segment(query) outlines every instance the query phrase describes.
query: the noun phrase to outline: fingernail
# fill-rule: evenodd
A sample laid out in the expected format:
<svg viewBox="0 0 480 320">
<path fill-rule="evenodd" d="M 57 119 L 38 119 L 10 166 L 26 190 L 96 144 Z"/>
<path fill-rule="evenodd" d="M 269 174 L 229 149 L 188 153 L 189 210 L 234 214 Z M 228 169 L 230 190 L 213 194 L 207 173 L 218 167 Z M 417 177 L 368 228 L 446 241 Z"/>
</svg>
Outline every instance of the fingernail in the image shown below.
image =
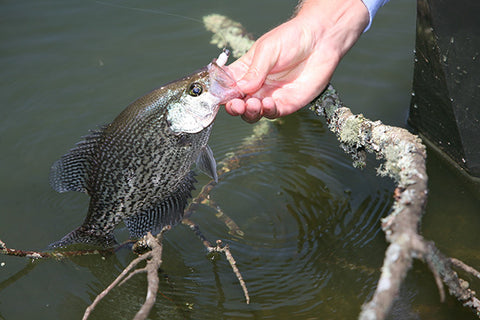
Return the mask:
<svg viewBox="0 0 480 320">
<path fill-rule="evenodd" d="M 233 116 L 238 116 L 238 113 L 233 110 L 232 107 L 233 103 L 231 102 L 227 102 L 227 105 L 226 103 L 225 108 L 227 112 L 228 113 Z"/>
</svg>

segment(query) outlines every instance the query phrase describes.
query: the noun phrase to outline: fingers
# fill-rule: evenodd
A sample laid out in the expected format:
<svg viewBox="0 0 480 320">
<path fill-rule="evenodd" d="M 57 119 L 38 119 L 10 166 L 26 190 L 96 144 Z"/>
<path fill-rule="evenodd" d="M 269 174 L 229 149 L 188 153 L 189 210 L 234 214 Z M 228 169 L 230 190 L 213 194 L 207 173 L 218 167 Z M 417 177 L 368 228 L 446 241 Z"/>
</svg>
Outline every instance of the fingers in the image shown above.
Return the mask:
<svg viewBox="0 0 480 320">
<path fill-rule="evenodd" d="M 241 99 L 232 99 L 232 100 L 228 102 L 225 106 L 226 112 L 233 116 L 237 116 L 242 115 L 244 114 L 246 109 L 246 105 L 244 101 Z"/>
<path fill-rule="evenodd" d="M 256 98 L 251 98 L 247 99 L 246 104 L 245 113 L 241 116 L 243 120 L 249 123 L 254 123 L 258 121 L 262 116 L 262 104 L 260 100 Z"/>
<path fill-rule="evenodd" d="M 272 97 L 267 97 L 262 100 L 262 104 L 263 116 L 267 118 L 272 119 L 279 117 L 280 115 L 278 112 L 278 110 L 274 100 Z"/>
<path fill-rule="evenodd" d="M 243 120 L 249 123 L 254 123 L 261 119 L 262 116 L 271 119 L 277 118 L 280 115 L 272 98 L 266 98 L 262 100 L 255 98 L 249 98 L 245 101 L 240 99 L 234 99 L 229 102 L 225 105 L 225 108 L 228 113 L 233 116 L 241 116 Z"/>
</svg>

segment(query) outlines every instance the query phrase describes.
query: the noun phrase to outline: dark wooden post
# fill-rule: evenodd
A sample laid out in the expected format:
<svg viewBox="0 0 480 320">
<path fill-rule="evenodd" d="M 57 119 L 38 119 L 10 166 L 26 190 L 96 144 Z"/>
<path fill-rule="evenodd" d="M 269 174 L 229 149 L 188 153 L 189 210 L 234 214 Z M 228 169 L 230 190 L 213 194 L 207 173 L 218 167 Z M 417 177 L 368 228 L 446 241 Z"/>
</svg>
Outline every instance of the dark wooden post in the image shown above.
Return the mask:
<svg viewBox="0 0 480 320">
<path fill-rule="evenodd" d="M 472 176 L 480 177 L 480 0 L 417 0 L 417 24 L 416 45 L 413 90 L 410 109 L 409 122 L 420 134 L 463 168 Z"/>
</svg>

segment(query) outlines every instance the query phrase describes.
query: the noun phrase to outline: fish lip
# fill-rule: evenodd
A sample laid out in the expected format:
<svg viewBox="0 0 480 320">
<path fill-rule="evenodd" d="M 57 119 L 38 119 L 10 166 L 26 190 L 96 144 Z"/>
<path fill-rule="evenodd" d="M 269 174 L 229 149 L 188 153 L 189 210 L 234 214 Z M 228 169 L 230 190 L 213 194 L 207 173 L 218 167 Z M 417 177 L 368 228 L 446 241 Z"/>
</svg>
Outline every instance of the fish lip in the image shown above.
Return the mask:
<svg viewBox="0 0 480 320">
<path fill-rule="evenodd" d="M 210 93 L 216 97 L 220 99 L 219 104 L 223 104 L 232 99 L 237 98 L 242 98 L 246 96 L 238 86 L 233 76 L 228 67 L 224 66 L 219 66 L 216 62 L 215 58 L 207 67 L 208 72 L 210 77 Z"/>
</svg>

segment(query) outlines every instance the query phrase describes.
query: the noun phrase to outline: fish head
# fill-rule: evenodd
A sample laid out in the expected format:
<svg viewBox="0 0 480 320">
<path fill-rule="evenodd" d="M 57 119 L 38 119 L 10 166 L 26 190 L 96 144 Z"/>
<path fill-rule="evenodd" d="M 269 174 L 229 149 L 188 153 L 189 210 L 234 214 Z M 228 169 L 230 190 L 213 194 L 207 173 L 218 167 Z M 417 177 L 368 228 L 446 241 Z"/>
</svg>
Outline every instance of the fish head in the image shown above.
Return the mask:
<svg viewBox="0 0 480 320">
<path fill-rule="evenodd" d="M 187 133 L 197 133 L 210 126 L 213 122 L 218 112 L 221 105 L 232 99 L 244 97 L 244 93 L 239 89 L 233 77 L 226 66 L 217 63 L 214 59 L 210 64 L 194 73 L 174 83 L 176 87 L 182 89 L 181 93 L 175 101 L 172 101 L 167 108 L 167 118 L 171 130 L 176 134 Z"/>
</svg>

